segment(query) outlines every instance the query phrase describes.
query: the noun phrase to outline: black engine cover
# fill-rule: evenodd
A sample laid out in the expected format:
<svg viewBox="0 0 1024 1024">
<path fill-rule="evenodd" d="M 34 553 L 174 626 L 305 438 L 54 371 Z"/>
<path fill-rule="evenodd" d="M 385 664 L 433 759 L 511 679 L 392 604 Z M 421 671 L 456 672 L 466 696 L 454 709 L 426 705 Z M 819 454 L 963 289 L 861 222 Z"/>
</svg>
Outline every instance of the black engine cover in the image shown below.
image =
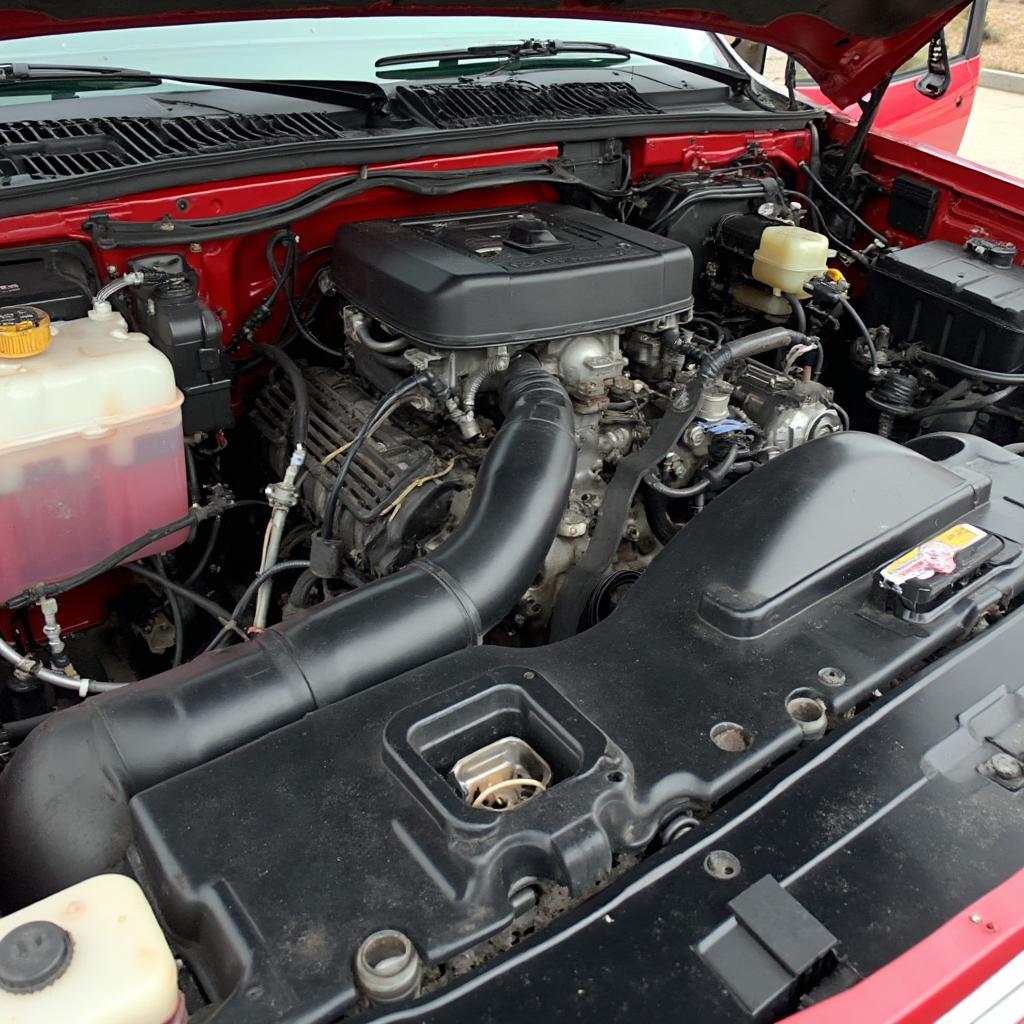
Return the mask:
<svg viewBox="0 0 1024 1024">
<path fill-rule="evenodd" d="M 333 280 L 347 301 L 415 341 L 439 348 L 470 348 L 555 339 L 641 323 L 692 309 L 693 259 L 686 245 L 569 205 L 536 205 L 402 220 L 372 221 L 345 225 L 335 234 Z"/>
<path fill-rule="evenodd" d="M 428 963 L 439 964 L 508 926 L 514 917 L 509 891 L 532 878 L 552 879 L 580 898 L 608 876 L 623 855 L 641 852 L 676 814 L 709 811 L 769 768 L 776 782 L 790 771 L 782 762 L 805 742 L 786 706 L 796 692 L 822 700 L 834 725 L 963 635 L 984 610 L 1006 601 L 1024 585 L 1024 461 L 976 437 L 937 435 L 918 441 L 923 455 L 873 436 L 847 432 L 792 450 L 729 489 L 664 550 L 610 618 L 567 642 L 531 650 L 471 648 L 307 716 L 304 720 L 139 795 L 132 801 L 136 864 L 166 922 L 218 1009 L 217 1022 L 332 1022 L 357 1000 L 350 965 L 361 939 L 385 926 L 405 931 Z M 981 570 L 925 615 L 903 614 L 876 601 L 876 571 L 943 529 L 963 521 L 1003 539 L 1005 559 Z M 508 734 L 527 740 L 553 767 L 549 790 L 507 815 L 467 807 L 445 776 L 456 758 Z M 720 985 L 707 978 L 693 993 L 705 1001 L 701 1020 L 745 1020 Z M 811 822 L 807 840 L 833 841 Z M 842 790 L 833 793 L 834 807 L 846 806 Z M 689 956 L 682 941 L 672 956 Z"/>
</svg>

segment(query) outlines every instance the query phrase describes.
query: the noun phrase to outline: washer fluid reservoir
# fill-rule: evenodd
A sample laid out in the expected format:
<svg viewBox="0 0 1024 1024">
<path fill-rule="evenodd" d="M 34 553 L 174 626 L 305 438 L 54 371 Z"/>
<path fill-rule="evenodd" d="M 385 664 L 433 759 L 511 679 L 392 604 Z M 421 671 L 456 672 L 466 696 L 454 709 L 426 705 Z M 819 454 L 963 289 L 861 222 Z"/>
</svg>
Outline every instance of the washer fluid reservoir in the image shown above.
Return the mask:
<svg viewBox="0 0 1024 1024">
<path fill-rule="evenodd" d="M 101 875 L 90 878 L 0 920 L 0 1024 L 188 1024 L 184 1001 L 179 989 L 176 961 L 146 898 L 136 881 L 120 875 Z"/>
<path fill-rule="evenodd" d="M 89 567 L 147 531 L 183 516 L 188 504 L 179 394 L 170 362 L 140 333 L 130 332 L 122 316 L 103 303 L 82 319 L 51 324 L 44 311 L 29 306 L 0 308 L 0 518 L 0 603 L 36 583 L 58 580 Z M 185 531 L 138 552 L 136 559 L 173 547 L 187 536 Z"/>
</svg>

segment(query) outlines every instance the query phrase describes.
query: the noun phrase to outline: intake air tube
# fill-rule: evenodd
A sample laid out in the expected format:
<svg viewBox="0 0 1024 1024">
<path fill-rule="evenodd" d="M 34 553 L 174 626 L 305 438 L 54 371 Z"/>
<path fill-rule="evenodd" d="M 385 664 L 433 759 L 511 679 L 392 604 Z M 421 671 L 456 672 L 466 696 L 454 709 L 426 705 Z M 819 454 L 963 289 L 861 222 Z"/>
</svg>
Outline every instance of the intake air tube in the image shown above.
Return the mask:
<svg viewBox="0 0 1024 1024">
<path fill-rule="evenodd" d="M 181 667 L 53 715 L 29 735 L 0 779 L 0 907 L 9 911 L 121 863 L 131 838 L 128 801 L 135 793 L 232 750 L 312 711 L 436 658 L 475 643 L 508 612 L 538 572 L 551 545 L 568 498 L 576 461 L 570 400 L 561 384 L 530 356 L 518 356 L 504 376 L 501 398 L 505 418 L 479 471 L 467 515 L 458 529 L 437 551 L 394 574 L 311 609 L 241 645 L 205 655 Z"/>
</svg>

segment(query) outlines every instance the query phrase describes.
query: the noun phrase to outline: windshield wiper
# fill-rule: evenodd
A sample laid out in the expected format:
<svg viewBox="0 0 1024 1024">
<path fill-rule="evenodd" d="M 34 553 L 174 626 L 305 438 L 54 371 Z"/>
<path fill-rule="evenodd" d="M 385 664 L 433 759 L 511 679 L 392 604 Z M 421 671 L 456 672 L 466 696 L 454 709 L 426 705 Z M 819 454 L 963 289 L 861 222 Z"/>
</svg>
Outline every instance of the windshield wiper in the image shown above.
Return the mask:
<svg viewBox="0 0 1024 1024">
<path fill-rule="evenodd" d="M 13 63 L 0 63 L 0 90 L 13 89 L 24 83 L 43 85 L 65 85 L 72 82 L 88 83 L 91 88 L 102 88 L 105 82 L 122 86 L 158 84 L 164 82 L 176 82 L 267 94 L 347 106 L 370 112 L 376 111 L 386 103 L 386 95 L 376 83 L 356 81 L 313 81 L 241 79 L 183 75 L 166 75 L 138 69 L 83 65 L 60 65 Z"/>
<path fill-rule="evenodd" d="M 522 59 L 569 54 L 603 54 L 627 57 L 640 57 L 729 86 L 736 93 L 746 93 L 751 84 L 751 77 L 742 70 L 688 59 L 650 53 L 603 42 L 542 40 L 528 39 L 519 43 L 478 45 L 459 49 L 400 54 L 381 58 L 374 63 L 377 68 L 424 62 L 458 62 L 464 60 L 505 59 L 509 70 L 514 70 Z"/>
</svg>

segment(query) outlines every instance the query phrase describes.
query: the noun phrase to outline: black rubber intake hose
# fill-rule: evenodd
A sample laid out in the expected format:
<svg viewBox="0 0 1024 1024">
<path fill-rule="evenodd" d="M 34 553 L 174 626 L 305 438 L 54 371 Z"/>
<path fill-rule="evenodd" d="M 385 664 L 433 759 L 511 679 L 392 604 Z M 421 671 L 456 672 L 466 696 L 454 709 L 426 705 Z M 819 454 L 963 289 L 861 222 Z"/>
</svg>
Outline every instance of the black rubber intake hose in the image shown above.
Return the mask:
<svg viewBox="0 0 1024 1024">
<path fill-rule="evenodd" d="M 394 574 L 309 610 L 243 644 L 203 656 L 172 671 L 58 713 L 32 731 L 0 777 L 0 908 L 11 910 L 99 872 L 118 868 L 130 841 L 129 799 L 136 793 L 301 718 L 310 711 L 476 642 L 512 608 L 539 570 L 552 543 L 569 495 L 576 459 L 570 399 L 560 384 L 529 355 L 515 358 L 503 380 L 501 399 L 505 416 L 477 476 L 470 506 L 460 528 L 437 551 Z"/>
</svg>

